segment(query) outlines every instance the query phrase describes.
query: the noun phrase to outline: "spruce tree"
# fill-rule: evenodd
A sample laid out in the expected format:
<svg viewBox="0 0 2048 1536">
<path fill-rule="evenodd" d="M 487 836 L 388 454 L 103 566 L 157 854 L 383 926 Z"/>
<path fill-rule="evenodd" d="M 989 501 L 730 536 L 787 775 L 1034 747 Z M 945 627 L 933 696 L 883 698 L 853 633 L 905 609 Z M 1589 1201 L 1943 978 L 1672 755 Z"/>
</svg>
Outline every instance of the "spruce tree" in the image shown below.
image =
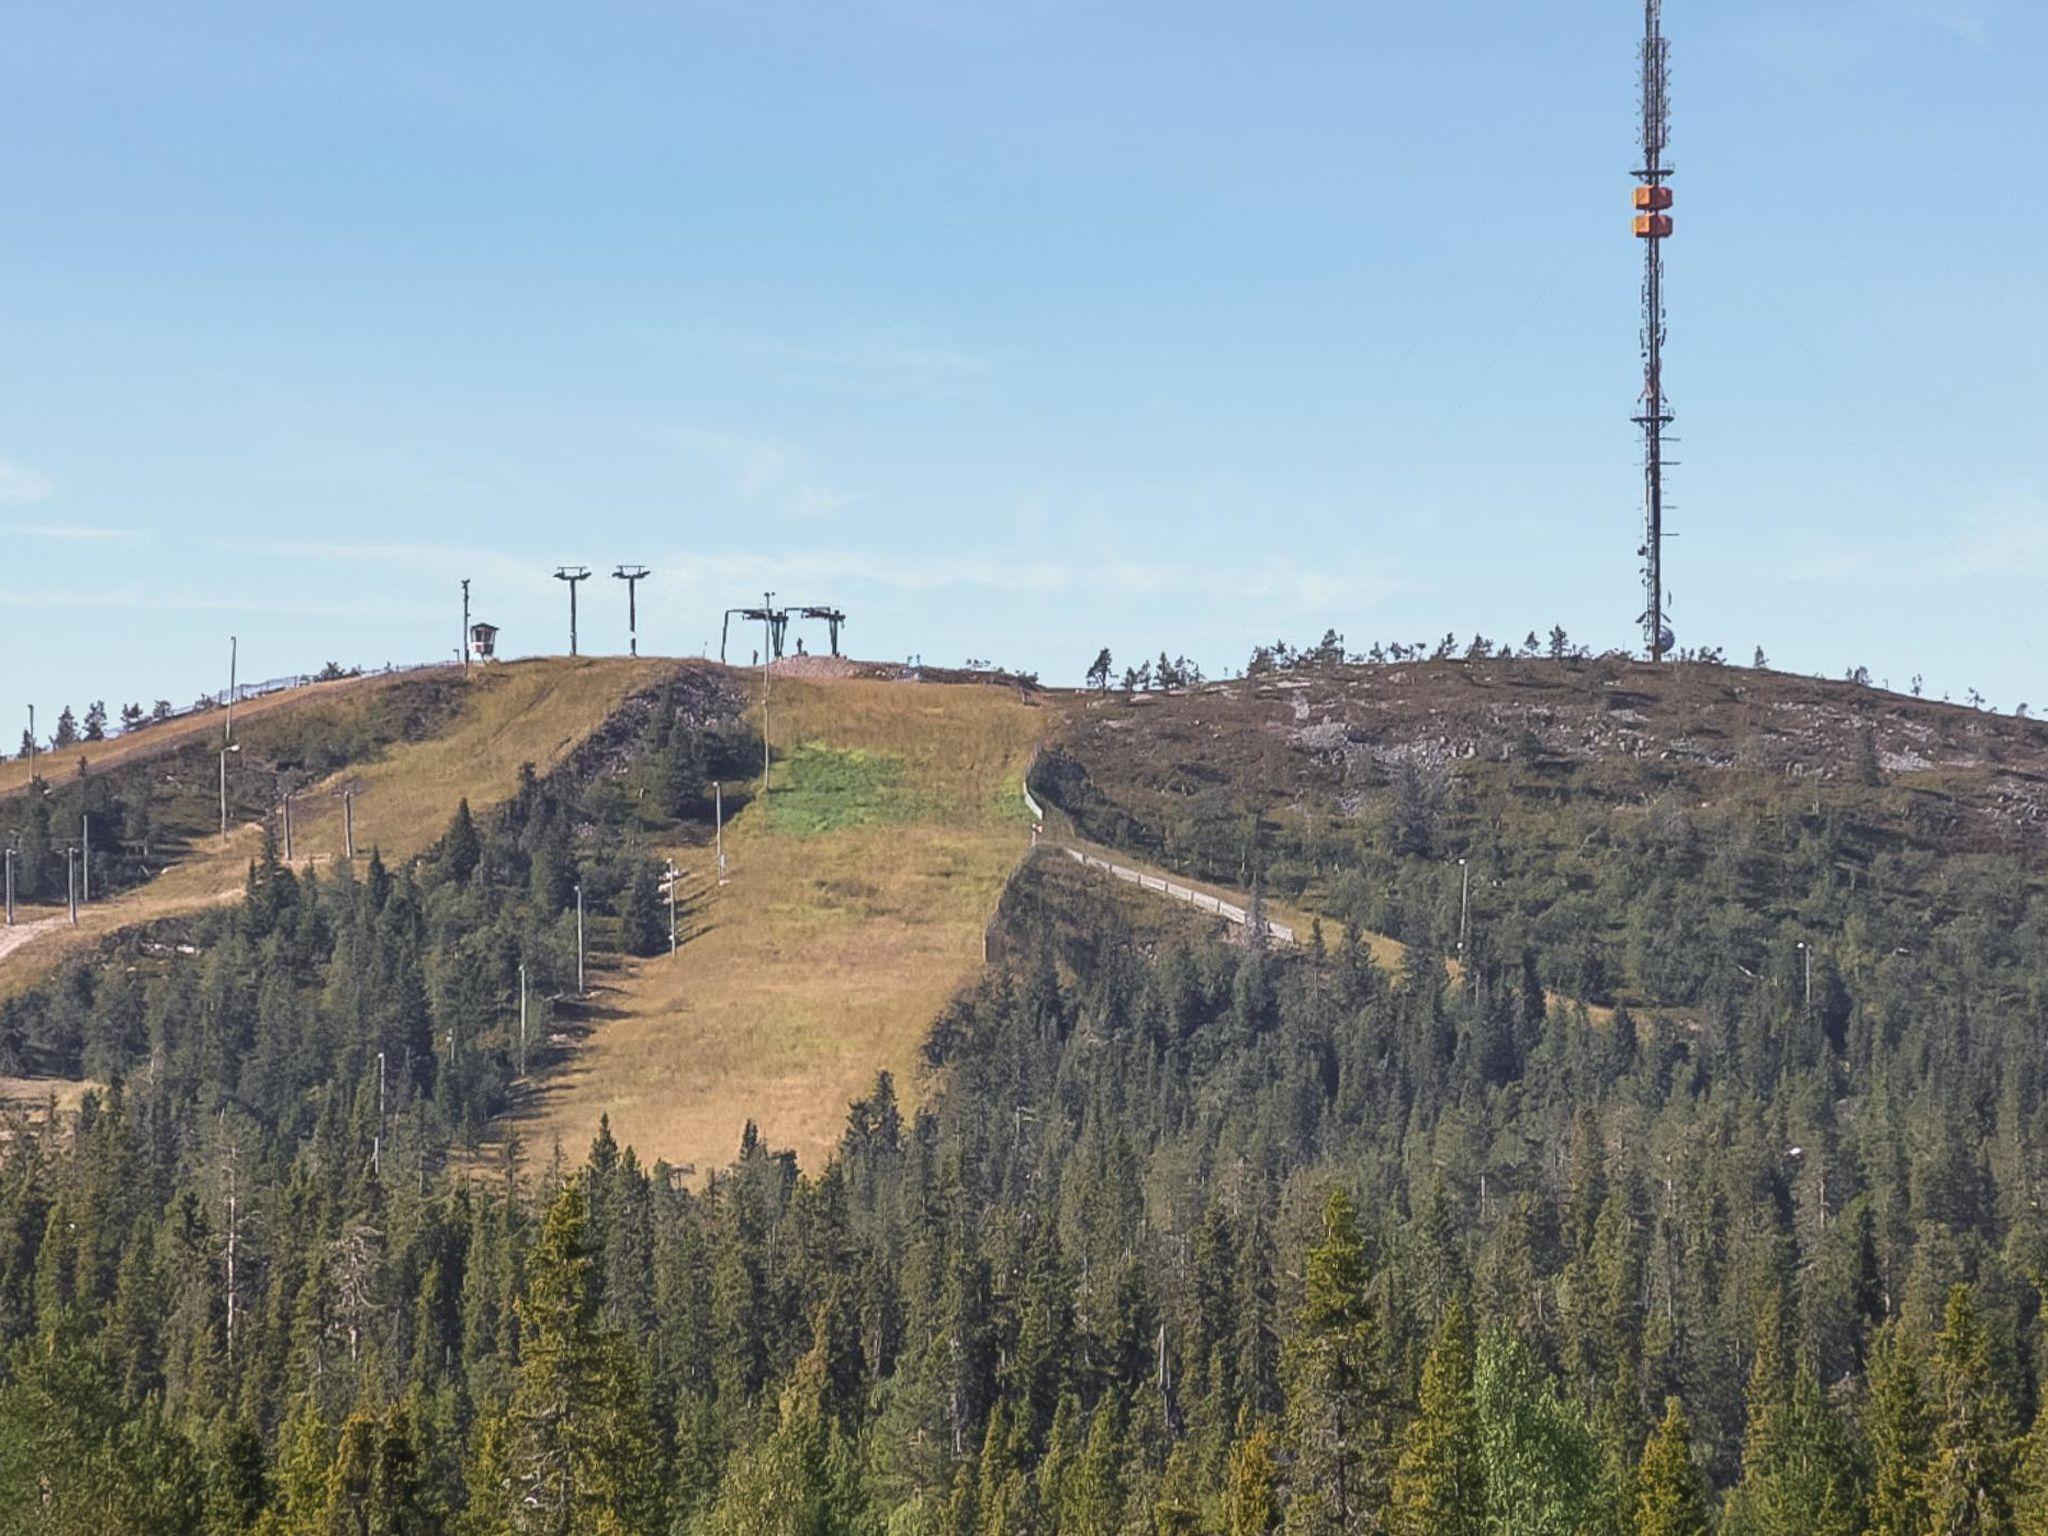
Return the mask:
<svg viewBox="0 0 2048 1536">
<path fill-rule="evenodd" d="M 627 892 L 621 922 L 621 943 L 628 953 L 644 958 L 667 952 L 669 936 L 666 898 L 660 893 L 658 868 L 650 860 L 636 862 Z"/>
<path fill-rule="evenodd" d="M 2048 1402 L 2043 1403 L 2023 1449 L 2014 1503 L 2016 1536 L 2048 1536 Z"/>
<path fill-rule="evenodd" d="M 1291 1425 L 1296 1454 L 1294 1495 L 1307 1528 L 1348 1533 L 1376 1502 L 1376 1487 L 1384 1480 L 1379 1420 L 1385 1406 L 1377 1357 L 1378 1345 L 1366 1291 L 1367 1279 L 1364 1249 L 1348 1194 L 1339 1186 L 1332 1189 L 1325 1203 L 1322 1241 L 1308 1252 L 1301 1315 L 1287 1347 Z"/>
<path fill-rule="evenodd" d="M 1064 1483 L 1052 1527 L 1064 1536 L 1114 1536 L 1121 1525 L 1125 1491 L 1121 1475 L 1123 1451 L 1119 1413 L 1112 1400 L 1098 1406 L 1091 1420 L 1084 1449 Z"/>
<path fill-rule="evenodd" d="M 527 1292 L 520 1304 L 522 1366 L 512 1404 L 509 1523 L 517 1536 L 628 1536 L 654 1530 L 659 1504 L 654 1437 L 637 1365 L 618 1335 L 599 1323 L 597 1286 L 586 1230 L 587 1207 L 583 1181 L 569 1179 L 546 1213 L 529 1265 Z"/>
<path fill-rule="evenodd" d="M 1463 1302 L 1454 1297 L 1447 1305 L 1422 1374 L 1418 1417 L 1407 1427 L 1393 1480 L 1390 1526 L 1401 1536 L 1482 1536 L 1486 1507 L 1474 1386 L 1474 1344 Z"/>
<path fill-rule="evenodd" d="M 1677 1397 L 1668 1399 L 1665 1414 L 1646 1445 L 1639 1468 L 1636 1499 L 1636 1536 L 1706 1536 L 1710 1529 L 1704 1481 L 1691 1453 L 1691 1426 Z"/>
<path fill-rule="evenodd" d="M 1245 1418 L 1241 1418 L 1238 1438 L 1231 1447 L 1227 1463 L 1224 1497 L 1225 1536 L 1268 1536 L 1278 1527 L 1278 1444 L 1271 1427 L 1263 1422 L 1248 1426 Z"/>
<path fill-rule="evenodd" d="M 443 838 L 440 851 L 440 866 L 446 878 L 458 884 L 466 882 L 478 864 L 482 850 L 482 843 L 466 797 L 460 800 L 448 831 Z"/>
<path fill-rule="evenodd" d="M 1967 1287 L 1958 1284 L 1949 1291 L 1942 1330 L 1936 1340 L 1934 1363 L 1938 1418 L 1928 1482 L 1930 1529 L 1938 1536 L 2006 1536 L 2012 1529 L 2013 1471 L 2012 1411 L 1991 1370 L 1989 1343 Z"/>
<path fill-rule="evenodd" d="M 1927 1499 L 1933 1444 L 1932 1430 L 1916 1363 L 1895 1321 L 1879 1331 L 1871 1348 L 1864 1421 L 1871 1465 L 1871 1489 L 1866 1527 L 1869 1536 L 1925 1536 L 1931 1522 Z"/>
</svg>

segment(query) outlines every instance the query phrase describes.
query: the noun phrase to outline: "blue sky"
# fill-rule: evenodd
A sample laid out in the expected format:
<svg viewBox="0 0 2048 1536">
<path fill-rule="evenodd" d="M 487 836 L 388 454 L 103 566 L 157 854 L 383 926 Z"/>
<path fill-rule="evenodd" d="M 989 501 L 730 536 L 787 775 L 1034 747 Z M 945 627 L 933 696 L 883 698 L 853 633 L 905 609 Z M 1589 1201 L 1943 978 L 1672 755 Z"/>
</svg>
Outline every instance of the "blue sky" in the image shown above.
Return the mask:
<svg viewBox="0 0 2048 1536">
<path fill-rule="evenodd" d="M 692 653 L 717 640 L 718 612 L 761 591 L 846 606 L 857 655 L 995 660 L 1073 682 L 1099 645 L 1235 668 L 1261 638 L 1512 635 L 1557 622 L 1594 645 L 1634 643 L 1638 250 L 1626 223 L 1639 11 L 1625 0 L 1241 5 L 1049 0 L 738 0 L 725 4 L 68 4 L 14 7 L 0 71 L 0 604 L 16 637 L 0 664 L 0 707 L 190 696 L 221 684 L 228 633 L 241 636 L 244 677 L 453 652 L 461 575 L 513 653 L 565 647 L 559 562 L 646 561 L 642 649 Z M 1835 676 L 1859 662 L 1883 679 L 2048 708 L 2040 586 L 2048 571 L 2048 288 L 2041 282 L 2048 6 L 2008 0 L 1671 0 L 1679 237 L 1670 248 L 1670 388 L 1681 420 L 1668 572 L 1680 640 Z M 624 594 L 598 580 L 585 587 L 585 650 L 624 649 Z"/>
</svg>

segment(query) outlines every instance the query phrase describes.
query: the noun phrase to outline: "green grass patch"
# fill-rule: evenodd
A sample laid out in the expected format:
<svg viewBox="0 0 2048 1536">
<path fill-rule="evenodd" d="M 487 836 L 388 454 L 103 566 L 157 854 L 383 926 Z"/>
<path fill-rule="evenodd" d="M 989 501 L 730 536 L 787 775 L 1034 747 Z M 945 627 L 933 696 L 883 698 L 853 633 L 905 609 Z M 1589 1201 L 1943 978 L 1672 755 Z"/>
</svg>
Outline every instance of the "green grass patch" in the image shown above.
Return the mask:
<svg viewBox="0 0 2048 1536">
<path fill-rule="evenodd" d="M 837 749 L 814 743 L 802 743 L 776 765 L 775 780 L 765 808 L 768 829 L 785 836 L 815 837 L 854 827 L 914 820 L 941 809 L 937 801 L 907 782 L 906 762 L 896 755 L 860 749 Z"/>
</svg>

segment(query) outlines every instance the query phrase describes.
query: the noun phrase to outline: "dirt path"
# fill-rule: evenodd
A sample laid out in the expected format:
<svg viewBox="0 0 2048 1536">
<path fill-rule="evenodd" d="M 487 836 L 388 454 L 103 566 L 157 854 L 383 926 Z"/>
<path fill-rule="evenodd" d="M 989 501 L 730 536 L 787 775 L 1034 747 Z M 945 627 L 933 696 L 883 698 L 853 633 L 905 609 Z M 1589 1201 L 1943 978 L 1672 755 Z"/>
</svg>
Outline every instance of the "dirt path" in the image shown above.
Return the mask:
<svg viewBox="0 0 2048 1536">
<path fill-rule="evenodd" d="M 63 917 L 54 916 L 26 922 L 17 921 L 15 926 L 0 928 L 0 961 L 4 961 L 13 952 L 25 946 L 41 934 L 57 928 L 65 922 Z"/>
</svg>

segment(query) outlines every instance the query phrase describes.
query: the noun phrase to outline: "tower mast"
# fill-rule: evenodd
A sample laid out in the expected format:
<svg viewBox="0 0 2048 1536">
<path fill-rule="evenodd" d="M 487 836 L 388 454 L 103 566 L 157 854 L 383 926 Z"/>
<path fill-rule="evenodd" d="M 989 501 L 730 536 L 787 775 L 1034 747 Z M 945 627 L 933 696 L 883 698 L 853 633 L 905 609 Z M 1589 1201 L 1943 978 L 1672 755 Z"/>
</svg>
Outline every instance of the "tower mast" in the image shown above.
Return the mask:
<svg viewBox="0 0 2048 1536">
<path fill-rule="evenodd" d="M 1642 618 L 1646 648 L 1652 661 L 1661 661 L 1672 642 L 1666 619 L 1661 559 L 1664 504 L 1664 431 L 1673 421 L 1662 378 L 1662 356 L 1666 333 L 1662 245 L 1672 234 L 1670 171 L 1664 159 L 1669 137 L 1669 89 L 1668 44 L 1661 30 L 1662 0 L 1645 0 L 1645 34 L 1641 52 L 1642 166 L 1634 172 L 1634 232 L 1644 245 L 1642 354 L 1646 373 L 1637 421 L 1644 436 L 1645 528 L 1641 553 L 1646 603 Z"/>
</svg>

